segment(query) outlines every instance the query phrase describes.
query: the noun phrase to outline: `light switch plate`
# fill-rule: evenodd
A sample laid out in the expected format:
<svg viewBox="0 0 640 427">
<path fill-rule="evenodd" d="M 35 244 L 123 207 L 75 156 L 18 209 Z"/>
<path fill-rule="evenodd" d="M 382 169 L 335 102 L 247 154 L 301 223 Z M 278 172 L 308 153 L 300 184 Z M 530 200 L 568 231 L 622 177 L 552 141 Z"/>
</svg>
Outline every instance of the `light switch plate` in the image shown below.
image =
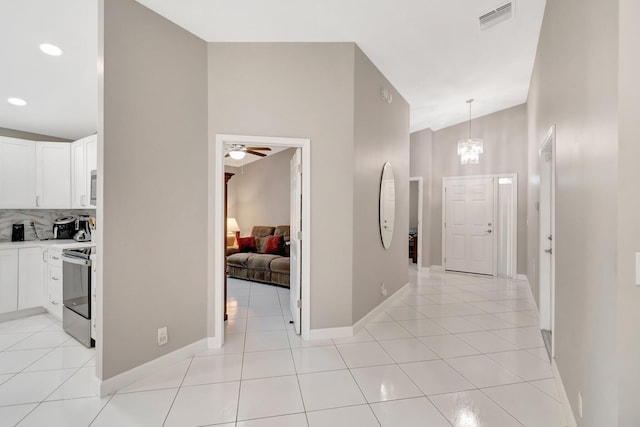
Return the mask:
<svg viewBox="0 0 640 427">
<path fill-rule="evenodd" d="M 638 286 L 640 286 L 640 253 L 637 252 L 635 255 L 635 284 Z"/>
</svg>

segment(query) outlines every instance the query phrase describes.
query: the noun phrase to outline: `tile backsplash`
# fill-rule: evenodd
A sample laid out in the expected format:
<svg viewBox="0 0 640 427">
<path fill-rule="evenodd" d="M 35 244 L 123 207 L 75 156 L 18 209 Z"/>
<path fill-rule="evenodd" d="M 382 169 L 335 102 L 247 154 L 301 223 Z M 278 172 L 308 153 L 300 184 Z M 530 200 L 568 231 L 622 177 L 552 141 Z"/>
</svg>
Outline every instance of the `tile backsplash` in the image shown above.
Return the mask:
<svg viewBox="0 0 640 427">
<path fill-rule="evenodd" d="M 37 240 L 33 227 L 30 226 L 30 221 L 33 221 L 39 238 L 42 239 L 49 239 L 53 237 L 53 221 L 58 218 L 71 215 L 77 216 L 82 215 L 95 216 L 95 209 L 79 210 L 44 210 L 46 209 L 20 210 L 8 209 L 4 210 L 0 209 L 0 242 L 5 241 L 10 241 L 12 232 L 12 224 L 21 223 L 25 224 L 25 240 Z"/>
</svg>

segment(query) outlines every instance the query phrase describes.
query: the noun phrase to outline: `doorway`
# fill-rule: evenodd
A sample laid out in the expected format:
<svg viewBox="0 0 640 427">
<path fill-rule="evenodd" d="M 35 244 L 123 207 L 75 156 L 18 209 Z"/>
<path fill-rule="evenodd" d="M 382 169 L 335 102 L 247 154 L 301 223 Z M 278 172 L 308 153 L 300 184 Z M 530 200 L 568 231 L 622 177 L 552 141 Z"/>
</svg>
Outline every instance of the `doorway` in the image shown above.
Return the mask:
<svg viewBox="0 0 640 427">
<path fill-rule="evenodd" d="M 409 179 L 410 191 L 410 209 L 409 232 L 409 259 L 411 265 L 416 264 L 418 272 L 422 270 L 423 248 L 424 231 L 423 226 L 423 177 L 412 177 Z"/>
<path fill-rule="evenodd" d="M 442 244 L 443 266 L 446 271 L 469 273 L 515 278 L 517 263 L 517 174 L 450 177 L 443 178 L 442 215 Z"/>
<path fill-rule="evenodd" d="M 540 326 L 547 351 L 553 358 L 553 339 L 555 295 L 555 259 L 554 248 L 555 226 L 555 126 L 549 130 L 542 143 L 539 152 L 540 179 L 539 196 L 539 290 Z"/>
<path fill-rule="evenodd" d="M 297 252 L 299 261 L 297 270 L 299 279 L 295 285 L 293 279 L 289 289 L 296 299 L 295 305 L 300 314 L 292 313 L 294 321 L 298 320 L 296 327 L 304 339 L 308 339 L 310 328 L 310 226 L 310 199 L 311 195 L 310 174 L 310 139 L 231 135 L 217 134 L 214 142 L 210 142 L 209 149 L 208 232 L 208 311 L 207 315 L 208 333 L 211 347 L 221 347 L 224 342 L 224 308 L 225 256 L 226 250 L 225 239 L 219 237 L 225 235 L 224 200 L 224 166 L 225 144 L 241 144 L 262 147 L 290 147 L 297 148 L 296 153 L 299 160 L 299 191 L 304 196 L 299 198 L 300 233 L 296 233 Z"/>
</svg>

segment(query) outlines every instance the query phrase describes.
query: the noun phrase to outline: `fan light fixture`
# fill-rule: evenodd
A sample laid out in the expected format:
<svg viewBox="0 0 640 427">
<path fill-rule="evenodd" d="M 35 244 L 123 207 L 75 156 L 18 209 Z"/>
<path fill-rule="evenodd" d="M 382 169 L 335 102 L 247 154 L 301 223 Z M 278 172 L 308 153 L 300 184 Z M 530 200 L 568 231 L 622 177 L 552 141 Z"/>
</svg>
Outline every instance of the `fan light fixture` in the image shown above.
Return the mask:
<svg viewBox="0 0 640 427">
<path fill-rule="evenodd" d="M 462 165 L 471 164 L 479 164 L 479 155 L 483 153 L 483 140 L 480 138 L 471 138 L 471 105 L 474 99 L 470 99 L 466 101 L 469 105 L 468 139 L 459 140 L 457 153 L 460 157 L 460 161 Z"/>
<path fill-rule="evenodd" d="M 244 158 L 246 154 L 242 149 L 234 149 L 229 152 L 229 156 L 233 159 L 238 160 L 240 160 Z"/>
</svg>

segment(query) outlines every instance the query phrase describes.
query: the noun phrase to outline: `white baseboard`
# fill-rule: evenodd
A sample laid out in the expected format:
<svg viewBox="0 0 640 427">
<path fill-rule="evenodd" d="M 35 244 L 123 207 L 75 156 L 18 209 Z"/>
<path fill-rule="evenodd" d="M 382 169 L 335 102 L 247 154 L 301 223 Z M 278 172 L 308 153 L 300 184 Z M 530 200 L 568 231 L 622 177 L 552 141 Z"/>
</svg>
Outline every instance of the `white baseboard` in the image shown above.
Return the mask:
<svg viewBox="0 0 640 427">
<path fill-rule="evenodd" d="M 404 286 L 399 289 L 392 295 L 372 310 L 366 315 L 354 324 L 352 328 L 353 330 L 353 334 L 355 334 L 362 330 L 367 323 L 376 316 L 382 312 L 402 296 L 403 291 L 411 284 L 407 282 Z"/>
<path fill-rule="evenodd" d="M 311 329 L 309 332 L 309 340 L 317 340 L 337 338 L 347 338 L 353 336 L 353 327 L 334 327 L 336 328 L 331 328 Z"/>
<path fill-rule="evenodd" d="M 430 271 L 435 272 L 444 272 L 445 270 L 443 266 L 439 265 L 431 265 L 429 268 Z"/>
<path fill-rule="evenodd" d="M 208 337 L 207 340 L 207 344 L 209 349 L 218 349 L 222 348 L 222 341 L 221 337 Z"/>
<path fill-rule="evenodd" d="M 577 427 L 577 423 L 574 414 L 570 405 L 568 397 L 561 378 L 555 359 L 552 359 L 552 368 L 554 375 L 555 383 L 558 391 L 563 402 L 562 402 L 566 420 L 568 423 L 569 427 Z"/>
<path fill-rule="evenodd" d="M 358 332 L 372 319 L 400 297 L 400 295 L 405 288 L 411 284 L 407 283 L 395 293 L 372 310 L 352 326 L 348 327 L 342 327 L 318 329 L 310 329 L 309 340 L 329 339 L 338 338 L 347 338 L 351 337 Z"/>
<path fill-rule="evenodd" d="M 0 322 L 2 322 L 19 319 L 26 317 L 32 316 L 38 314 L 47 313 L 46 309 L 42 307 L 37 307 L 15 311 L 0 314 Z"/>
<path fill-rule="evenodd" d="M 99 392 L 101 397 L 113 394 L 118 390 L 128 385 L 145 378 L 157 372 L 163 368 L 170 366 L 183 360 L 197 353 L 207 350 L 209 342 L 209 338 L 205 338 L 164 355 L 103 381 L 99 382 Z"/>
<path fill-rule="evenodd" d="M 524 274 L 517 274 L 515 278 L 517 280 L 527 281 L 528 279 L 526 275 Z"/>
</svg>

